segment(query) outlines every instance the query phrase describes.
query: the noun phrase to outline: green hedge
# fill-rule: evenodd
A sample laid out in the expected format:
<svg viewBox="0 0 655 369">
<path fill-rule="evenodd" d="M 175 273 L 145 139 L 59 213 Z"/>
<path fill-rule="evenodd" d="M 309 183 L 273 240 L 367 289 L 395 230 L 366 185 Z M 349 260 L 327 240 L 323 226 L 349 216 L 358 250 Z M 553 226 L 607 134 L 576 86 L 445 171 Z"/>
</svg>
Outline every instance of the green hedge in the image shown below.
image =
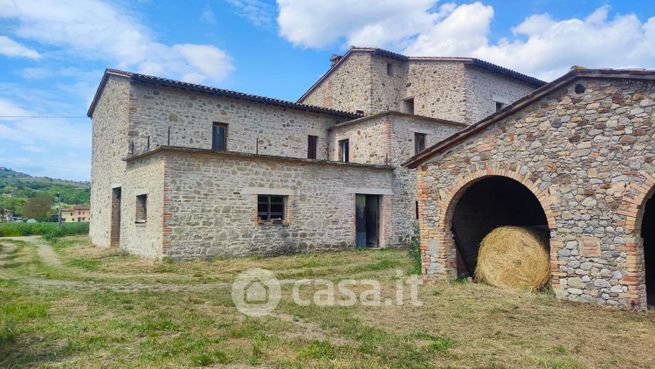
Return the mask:
<svg viewBox="0 0 655 369">
<path fill-rule="evenodd" d="M 18 236 L 41 235 L 48 239 L 52 239 L 58 237 L 70 235 L 84 234 L 88 234 L 89 228 L 89 223 L 62 223 L 62 227 L 59 227 L 58 223 L 49 223 L 43 222 L 41 223 L 0 223 L 0 237 L 13 237 Z"/>
</svg>

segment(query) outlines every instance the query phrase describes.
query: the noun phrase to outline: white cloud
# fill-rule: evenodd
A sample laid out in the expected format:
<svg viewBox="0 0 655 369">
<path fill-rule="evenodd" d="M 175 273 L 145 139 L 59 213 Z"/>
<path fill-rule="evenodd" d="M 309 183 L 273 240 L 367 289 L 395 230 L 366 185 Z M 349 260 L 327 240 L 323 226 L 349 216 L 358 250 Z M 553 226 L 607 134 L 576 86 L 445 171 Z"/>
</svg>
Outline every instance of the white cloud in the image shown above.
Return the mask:
<svg viewBox="0 0 655 369">
<path fill-rule="evenodd" d="M 256 26 L 264 28 L 272 28 L 274 23 L 275 8 L 273 6 L 262 0 L 226 0 L 236 11 L 238 15 L 246 19 L 251 23 Z"/>
<path fill-rule="evenodd" d="M 32 59 L 38 59 L 42 56 L 35 50 L 20 44 L 6 36 L 0 36 L 0 54 L 13 57 L 24 57 Z"/>
<path fill-rule="evenodd" d="M 415 41 L 410 44 L 404 51 L 410 55 L 435 55 L 439 56 L 468 55 L 487 45 L 487 36 L 489 32 L 490 22 L 493 17 L 494 11 L 492 7 L 477 2 L 472 4 L 467 4 L 456 7 L 450 5 L 442 7 L 442 13 L 439 20 L 426 29 L 421 31 Z"/>
<path fill-rule="evenodd" d="M 384 47 L 410 55 L 423 56 L 474 56 L 546 79 L 552 79 L 564 73 L 573 65 L 620 68 L 627 67 L 655 68 L 655 16 L 642 22 L 634 14 L 609 16 L 610 8 L 606 6 L 597 9 L 584 19 L 573 18 L 558 20 L 547 14 L 531 15 L 512 29 L 512 36 L 492 43 L 489 38 L 490 28 L 494 13 L 493 7 L 479 2 L 459 5 L 447 3 L 437 7 L 436 0 L 411 0 L 400 2 L 389 0 L 360 0 L 355 5 L 346 0 L 278 0 L 279 13 L 278 20 L 281 35 L 298 47 L 324 48 L 339 43 L 360 46 Z"/>
<path fill-rule="evenodd" d="M 5 166 L 24 171 L 37 175 L 44 175 L 60 178 L 85 179 L 89 176 L 89 164 L 91 136 L 91 127 L 87 119 L 41 118 L 45 115 L 39 111 L 29 110 L 9 99 L 0 97 L 0 110 L 2 116 L 14 116 L 10 118 L 0 116 L 0 132 L 2 152 L 0 156 L 0 166 Z M 43 157 L 43 153 L 48 153 L 47 158 Z"/>
<path fill-rule="evenodd" d="M 212 45 L 194 45 L 190 44 L 168 45 L 158 42 L 150 30 L 128 11 L 108 2 L 97 0 L 82 1 L 66 0 L 58 1 L 46 0 L 21 1 L 17 0 L 0 0 L 0 18 L 16 20 L 15 34 L 22 38 L 36 41 L 44 44 L 66 47 L 73 55 L 91 60 L 110 60 L 120 68 L 133 69 L 142 72 L 151 72 L 176 78 L 193 74 L 195 83 L 207 80 L 220 81 L 234 69 L 231 60 L 225 52 Z M 190 47 L 194 47 L 192 52 L 188 51 Z"/>
<path fill-rule="evenodd" d="M 548 79 L 554 78 L 562 74 L 573 65 L 592 67 L 632 68 L 636 67 L 647 68 L 655 68 L 655 17 L 651 17 L 643 23 L 633 14 L 608 17 L 609 7 L 600 7 L 585 19 L 567 19 L 558 21 L 546 14 L 529 17 L 513 29 L 515 39 L 501 41 L 495 45 L 489 44 L 472 51 L 472 55 L 492 61 Z"/>
<path fill-rule="evenodd" d="M 418 30 L 427 28 L 438 18 L 438 14 L 429 11 L 434 5 L 435 0 L 408 0 L 404 1 L 386 0 L 362 0 L 354 2 L 346 0 L 278 0 L 279 15 L 277 19 L 281 35 L 297 46 L 301 46 L 319 48 L 328 46 L 340 39 L 345 38 L 348 44 L 357 44 L 361 46 L 389 46 L 396 43 L 400 43 L 405 39 L 415 34 Z"/>
<path fill-rule="evenodd" d="M 202 11 L 200 17 L 201 20 L 206 22 L 209 23 L 216 23 L 216 21 L 214 13 L 211 7 L 207 6 L 205 6 Z"/>
</svg>

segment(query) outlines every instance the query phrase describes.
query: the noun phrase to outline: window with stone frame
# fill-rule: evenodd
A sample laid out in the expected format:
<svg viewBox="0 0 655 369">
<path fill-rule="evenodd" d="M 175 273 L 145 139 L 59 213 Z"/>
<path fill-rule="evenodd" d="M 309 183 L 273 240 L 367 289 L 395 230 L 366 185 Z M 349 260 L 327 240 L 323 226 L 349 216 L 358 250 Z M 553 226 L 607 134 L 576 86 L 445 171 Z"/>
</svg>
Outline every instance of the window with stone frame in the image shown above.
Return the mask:
<svg viewBox="0 0 655 369">
<path fill-rule="evenodd" d="M 495 103 L 495 107 L 496 111 L 499 111 L 503 109 L 506 105 L 505 103 L 496 101 Z"/>
<path fill-rule="evenodd" d="M 261 222 L 281 223 L 285 220 L 286 210 L 287 196 L 279 195 L 258 195 L 258 220 Z"/>
<path fill-rule="evenodd" d="M 393 76 L 393 64 L 391 63 L 387 63 L 387 75 L 389 76 Z"/>
<path fill-rule="evenodd" d="M 146 223 L 147 219 L 147 194 L 143 194 L 141 195 L 137 195 L 136 198 L 136 210 L 135 223 L 139 224 L 143 224 Z"/>
<path fill-rule="evenodd" d="M 228 129 L 228 125 L 224 123 L 220 123 L 214 122 L 212 128 L 212 150 L 217 151 L 227 151 L 227 143 Z"/>
<path fill-rule="evenodd" d="M 317 159 L 318 136 L 309 135 L 308 138 L 308 150 L 307 155 L 308 159 Z"/>
<path fill-rule="evenodd" d="M 415 148 L 415 154 L 417 154 L 424 150 L 426 146 L 426 136 L 428 136 L 424 133 L 421 133 L 415 132 L 414 136 Z"/>
<path fill-rule="evenodd" d="M 413 98 L 408 98 L 403 100 L 403 112 L 409 114 L 414 114 L 414 98 L 412 97 Z"/>
<path fill-rule="evenodd" d="M 339 151 L 338 153 L 339 157 L 339 161 L 344 162 L 349 162 L 349 141 L 348 139 L 338 140 L 338 145 Z"/>
</svg>

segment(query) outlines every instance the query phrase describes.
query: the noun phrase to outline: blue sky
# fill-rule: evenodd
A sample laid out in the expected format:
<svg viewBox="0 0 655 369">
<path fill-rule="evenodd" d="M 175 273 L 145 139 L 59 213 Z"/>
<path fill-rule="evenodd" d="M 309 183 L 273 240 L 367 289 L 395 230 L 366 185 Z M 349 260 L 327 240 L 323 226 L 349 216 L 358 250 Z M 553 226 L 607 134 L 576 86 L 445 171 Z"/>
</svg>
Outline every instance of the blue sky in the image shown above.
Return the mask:
<svg viewBox="0 0 655 369">
<path fill-rule="evenodd" d="M 119 68 L 295 101 L 328 67 L 331 54 L 345 52 L 349 45 L 382 47 L 410 55 L 475 56 L 548 80 L 565 73 L 570 66 L 655 68 L 655 2 L 637 1 L 566 1 L 562 0 L 451 2 L 428 0 L 330 0 L 227 0 L 205 1 L 0 0 L 0 165 L 35 175 L 82 180 L 89 180 L 91 123 L 85 114 L 105 67 Z"/>
</svg>

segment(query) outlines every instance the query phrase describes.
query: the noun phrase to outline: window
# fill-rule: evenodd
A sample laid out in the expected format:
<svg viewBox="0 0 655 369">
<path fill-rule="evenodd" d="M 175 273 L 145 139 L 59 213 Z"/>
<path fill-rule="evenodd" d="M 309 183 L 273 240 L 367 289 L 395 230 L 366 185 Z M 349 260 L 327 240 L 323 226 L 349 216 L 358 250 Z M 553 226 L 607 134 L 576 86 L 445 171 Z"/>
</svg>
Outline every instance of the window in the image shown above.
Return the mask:
<svg viewBox="0 0 655 369">
<path fill-rule="evenodd" d="M 343 139 L 345 140 L 341 140 L 338 142 L 339 148 L 339 161 L 344 162 L 349 162 L 349 140 L 347 139 Z"/>
<path fill-rule="evenodd" d="M 266 222 L 282 222 L 285 218 L 285 203 L 286 201 L 285 196 L 273 195 L 258 195 L 258 220 Z"/>
<path fill-rule="evenodd" d="M 307 157 L 310 159 L 317 159 L 317 154 L 318 136 L 314 136 L 310 135 L 308 137 L 308 150 Z"/>
<path fill-rule="evenodd" d="M 219 151 L 227 151 L 227 145 L 228 125 L 223 123 L 214 123 L 212 130 L 212 150 Z"/>
<path fill-rule="evenodd" d="M 502 110 L 505 106 L 507 104 L 505 104 L 501 102 L 495 102 L 496 111 L 498 111 Z"/>
<path fill-rule="evenodd" d="M 141 224 L 146 223 L 147 217 L 147 194 L 144 194 L 136 196 L 136 212 L 135 223 Z"/>
<path fill-rule="evenodd" d="M 414 98 L 406 98 L 408 99 L 403 100 L 403 111 L 406 113 L 410 114 L 414 114 Z"/>
<path fill-rule="evenodd" d="M 393 76 L 393 64 L 391 63 L 387 63 L 387 75 L 389 76 Z"/>
<path fill-rule="evenodd" d="M 415 145 L 415 154 L 417 154 L 425 149 L 426 135 L 427 134 L 421 133 L 415 133 L 415 139 L 414 137 Z"/>
</svg>

